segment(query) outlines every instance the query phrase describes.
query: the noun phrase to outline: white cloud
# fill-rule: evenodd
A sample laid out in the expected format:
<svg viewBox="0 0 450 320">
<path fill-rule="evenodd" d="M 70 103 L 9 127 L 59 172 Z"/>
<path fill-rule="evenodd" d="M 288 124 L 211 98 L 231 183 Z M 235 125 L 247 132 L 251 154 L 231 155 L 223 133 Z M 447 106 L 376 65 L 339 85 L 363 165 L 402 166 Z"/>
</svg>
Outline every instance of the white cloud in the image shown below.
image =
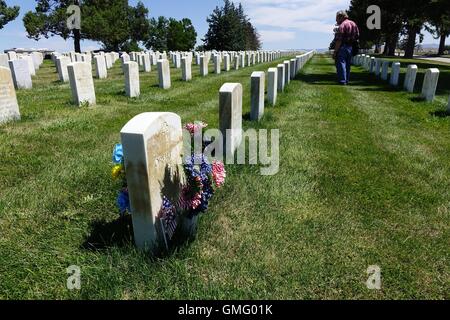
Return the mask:
<svg viewBox="0 0 450 320">
<path fill-rule="evenodd" d="M 296 32 L 288 31 L 280 31 L 264 30 L 260 30 L 259 32 L 261 36 L 261 40 L 265 43 L 281 42 L 295 39 L 296 34 L 294 33 Z"/>
<path fill-rule="evenodd" d="M 350 0 L 241 0 L 249 16 L 254 24 L 260 28 L 279 28 L 285 30 L 291 30 L 326 33 L 331 33 L 335 22 L 335 13 L 339 10 L 348 8 Z"/>
</svg>

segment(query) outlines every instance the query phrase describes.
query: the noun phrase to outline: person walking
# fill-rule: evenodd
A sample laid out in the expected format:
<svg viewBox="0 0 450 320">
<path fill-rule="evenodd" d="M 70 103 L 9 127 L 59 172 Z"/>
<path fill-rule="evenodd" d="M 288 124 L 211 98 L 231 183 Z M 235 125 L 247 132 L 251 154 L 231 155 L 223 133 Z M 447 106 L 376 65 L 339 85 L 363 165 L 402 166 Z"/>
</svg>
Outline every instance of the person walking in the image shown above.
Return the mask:
<svg viewBox="0 0 450 320">
<path fill-rule="evenodd" d="M 343 10 L 336 13 L 336 21 L 338 25 L 338 29 L 335 35 L 335 48 L 333 57 L 336 63 L 338 80 L 341 85 L 346 85 L 349 83 L 351 67 L 351 62 L 355 48 L 354 45 L 359 39 L 359 29 L 357 25 L 354 21 L 350 20 L 346 11 Z"/>
</svg>

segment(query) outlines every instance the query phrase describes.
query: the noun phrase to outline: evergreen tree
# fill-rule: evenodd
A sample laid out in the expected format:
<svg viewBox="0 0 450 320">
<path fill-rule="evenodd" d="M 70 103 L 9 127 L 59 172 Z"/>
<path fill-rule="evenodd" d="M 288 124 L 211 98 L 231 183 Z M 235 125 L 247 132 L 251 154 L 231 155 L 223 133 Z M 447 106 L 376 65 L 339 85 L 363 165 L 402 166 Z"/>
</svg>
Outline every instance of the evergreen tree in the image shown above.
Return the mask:
<svg viewBox="0 0 450 320">
<path fill-rule="evenodd" d="M 18 14 L 19 14 L 20 8 L 17 6 L 12 7 L 8 7 L 5 1 L 4 0 L 0 0 L 0 29 L 1 29 L 7 24 L 17 18 Z"/>
<path fill-rule="evenodd" d="M 207 19 L 209 26 L 209 28 L 203 40 L 205 49 L 209 50 L 213 49 L 218 50 L 230 51 L 251 50 L 257 50 L 261 48 L 261 42 L 256 29 L 245 14 L 242 5 L 240 4 L 236 6 L 234 3 L 229 0 L 224 0 L 223 7 L 216 7 L 212 13 Z"/>
</svg>

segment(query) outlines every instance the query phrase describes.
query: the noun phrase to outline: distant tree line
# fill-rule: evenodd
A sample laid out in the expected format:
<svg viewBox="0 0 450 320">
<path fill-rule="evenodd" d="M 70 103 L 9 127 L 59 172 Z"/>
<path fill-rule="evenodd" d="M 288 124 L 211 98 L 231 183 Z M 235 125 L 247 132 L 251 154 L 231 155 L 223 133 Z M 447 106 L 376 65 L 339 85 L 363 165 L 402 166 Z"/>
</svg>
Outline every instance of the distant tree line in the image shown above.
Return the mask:
<svg viewBox="0 0 450 320">
<path fill-rule="evenodd" d="M 142 45 L 149 49 L 164 51 L 188 51 L 194 49 L 197 41 L 197 33 L 190 19 L 185 18 L 180 20 L 165 17 L 149 18 L 149 9 L 140 1 L 134 6 L 130 5 L 128 0 L 35 0 L 36 5 L 34 10 L 26 12 L 23 18 L 23 22 L 29 38 L 37 40 L 54 36 L 59 36 L 66 40 L 73 39 L 75 51 L 80 52 L 81 48 L 80 44 L 82 40 L 92 40 L 101 43 L 103 50 L 112 51 L 139 51 Z M 209 50 L 257 50 L 261 48 L 261 43 L 259 35 L 256 29 L 245 14 L 241 4 L 237 5 L 228 0 L 224 0 L 224 7 L 217 7 L 207 19 L 209 26 L 202 48 Z M 69 30 L 66 22 L 68 17 L 67 8 L 73 4 L 81 6 L 81 30 Z M 7 7 L 5 0 L 0 0 L 0 29 L 9 22 L 18 17 L 19 7 Z"/>
<path fill-rule="evenodd" d="M 389 0 L 351 0 L 349 11 L 349 17 L 359 25 L 361 32 L 361 47 L 368 48 L 374 46 L 379 53 L 382 44 L 385 44 L 383 55 L 394 55 L 397 47 L 405 51 L 405 57 L 412 58 L 417 45 L 423 41 L 423 31 L 426 30 L 432 33 L 436 39 L 440 39 L 439 54 L 443 54 L 445 50 L 445 45 L 446 39 L 450 34 L 450 0 L 399 0 L 395 1 Z M 378 5 L 381 9 L 381 30 L 369 30 L 366 25 L 368 14 L 365 12 L 370 5 Z"/>
</svg>

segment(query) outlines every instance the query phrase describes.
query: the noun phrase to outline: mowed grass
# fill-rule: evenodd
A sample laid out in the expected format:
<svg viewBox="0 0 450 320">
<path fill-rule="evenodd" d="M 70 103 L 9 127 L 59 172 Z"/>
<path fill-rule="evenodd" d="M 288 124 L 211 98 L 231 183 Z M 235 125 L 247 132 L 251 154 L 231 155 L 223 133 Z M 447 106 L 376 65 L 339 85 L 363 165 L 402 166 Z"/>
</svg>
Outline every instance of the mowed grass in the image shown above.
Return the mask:
<svg viewBox="0 0 450 320">
<path fill-rule="evenodd" d="M 201 79 L 195 66 L 193 82 L 183 84 L 180 72 L 172 69 L 173 87 L 167 91 L 156 88 L 156 73 L 141 74 L 142 97 L 135 99 L 124 98 L 123 76 L 117 63 L 107 80 L 95 81 L 98 105 L 90 108 L 76 108 L 70 104 L 70 90 L 68 84 L 58 84 L 54 66 L 47 61 L 34 80 L 34 90 L 18 92 L 22 121 L 0 126 L 0 186 L 0 299 L 365 299 L 449 299 L 450 145 L 450 117 L 446 117 L 444 98 L 450 88 L 447 81 L 437 102 L 428 104 L 415 99 L 416 95 L 396 90 L 359 68 L 355 68 L 353 85 L 346 87 L 336 86 L 332 60 L 325 56 L 316 56 L 279 97 L 276 108 L 266 107 L 266 114 L 260 123 L 244 121 L 245 128 L 279 129 L 281 133 L 280 145 L 280 172 L 273 176 L 260 176 L 258 166 L 227 166 L 228 178 L 225 187 L 216 194 L 208 213 L 201 217 L 197 238 L 167 257 L 154 259 L 135 249 L 132 244 L 120 241 L 125 222 L 119 221 L 115 202 L 117 186 L 110 178 L 112 146 L 120 140 L 119 131 L 126 122 L 141 112 L 166 111 L 178 113 L 184 122 L 202 119 L 215 129 L 218 125 L 218 90 L 224 82 L 241 82 L 244 87 L 244 113 L 249 113 L 250 75 L 252 71 L 265 71 L 279 62 L 263 64 Z M 71 265 L 81 266 L 82 289 L 70 292 L 66 287 L 66 268 Z M 380 265 L 382 273 L 382 290 L 368 290 L 366 285 L 368 265 Z M 93 239 L 97 239 L 98 246 L 85 245 Z"/>
</svg>

